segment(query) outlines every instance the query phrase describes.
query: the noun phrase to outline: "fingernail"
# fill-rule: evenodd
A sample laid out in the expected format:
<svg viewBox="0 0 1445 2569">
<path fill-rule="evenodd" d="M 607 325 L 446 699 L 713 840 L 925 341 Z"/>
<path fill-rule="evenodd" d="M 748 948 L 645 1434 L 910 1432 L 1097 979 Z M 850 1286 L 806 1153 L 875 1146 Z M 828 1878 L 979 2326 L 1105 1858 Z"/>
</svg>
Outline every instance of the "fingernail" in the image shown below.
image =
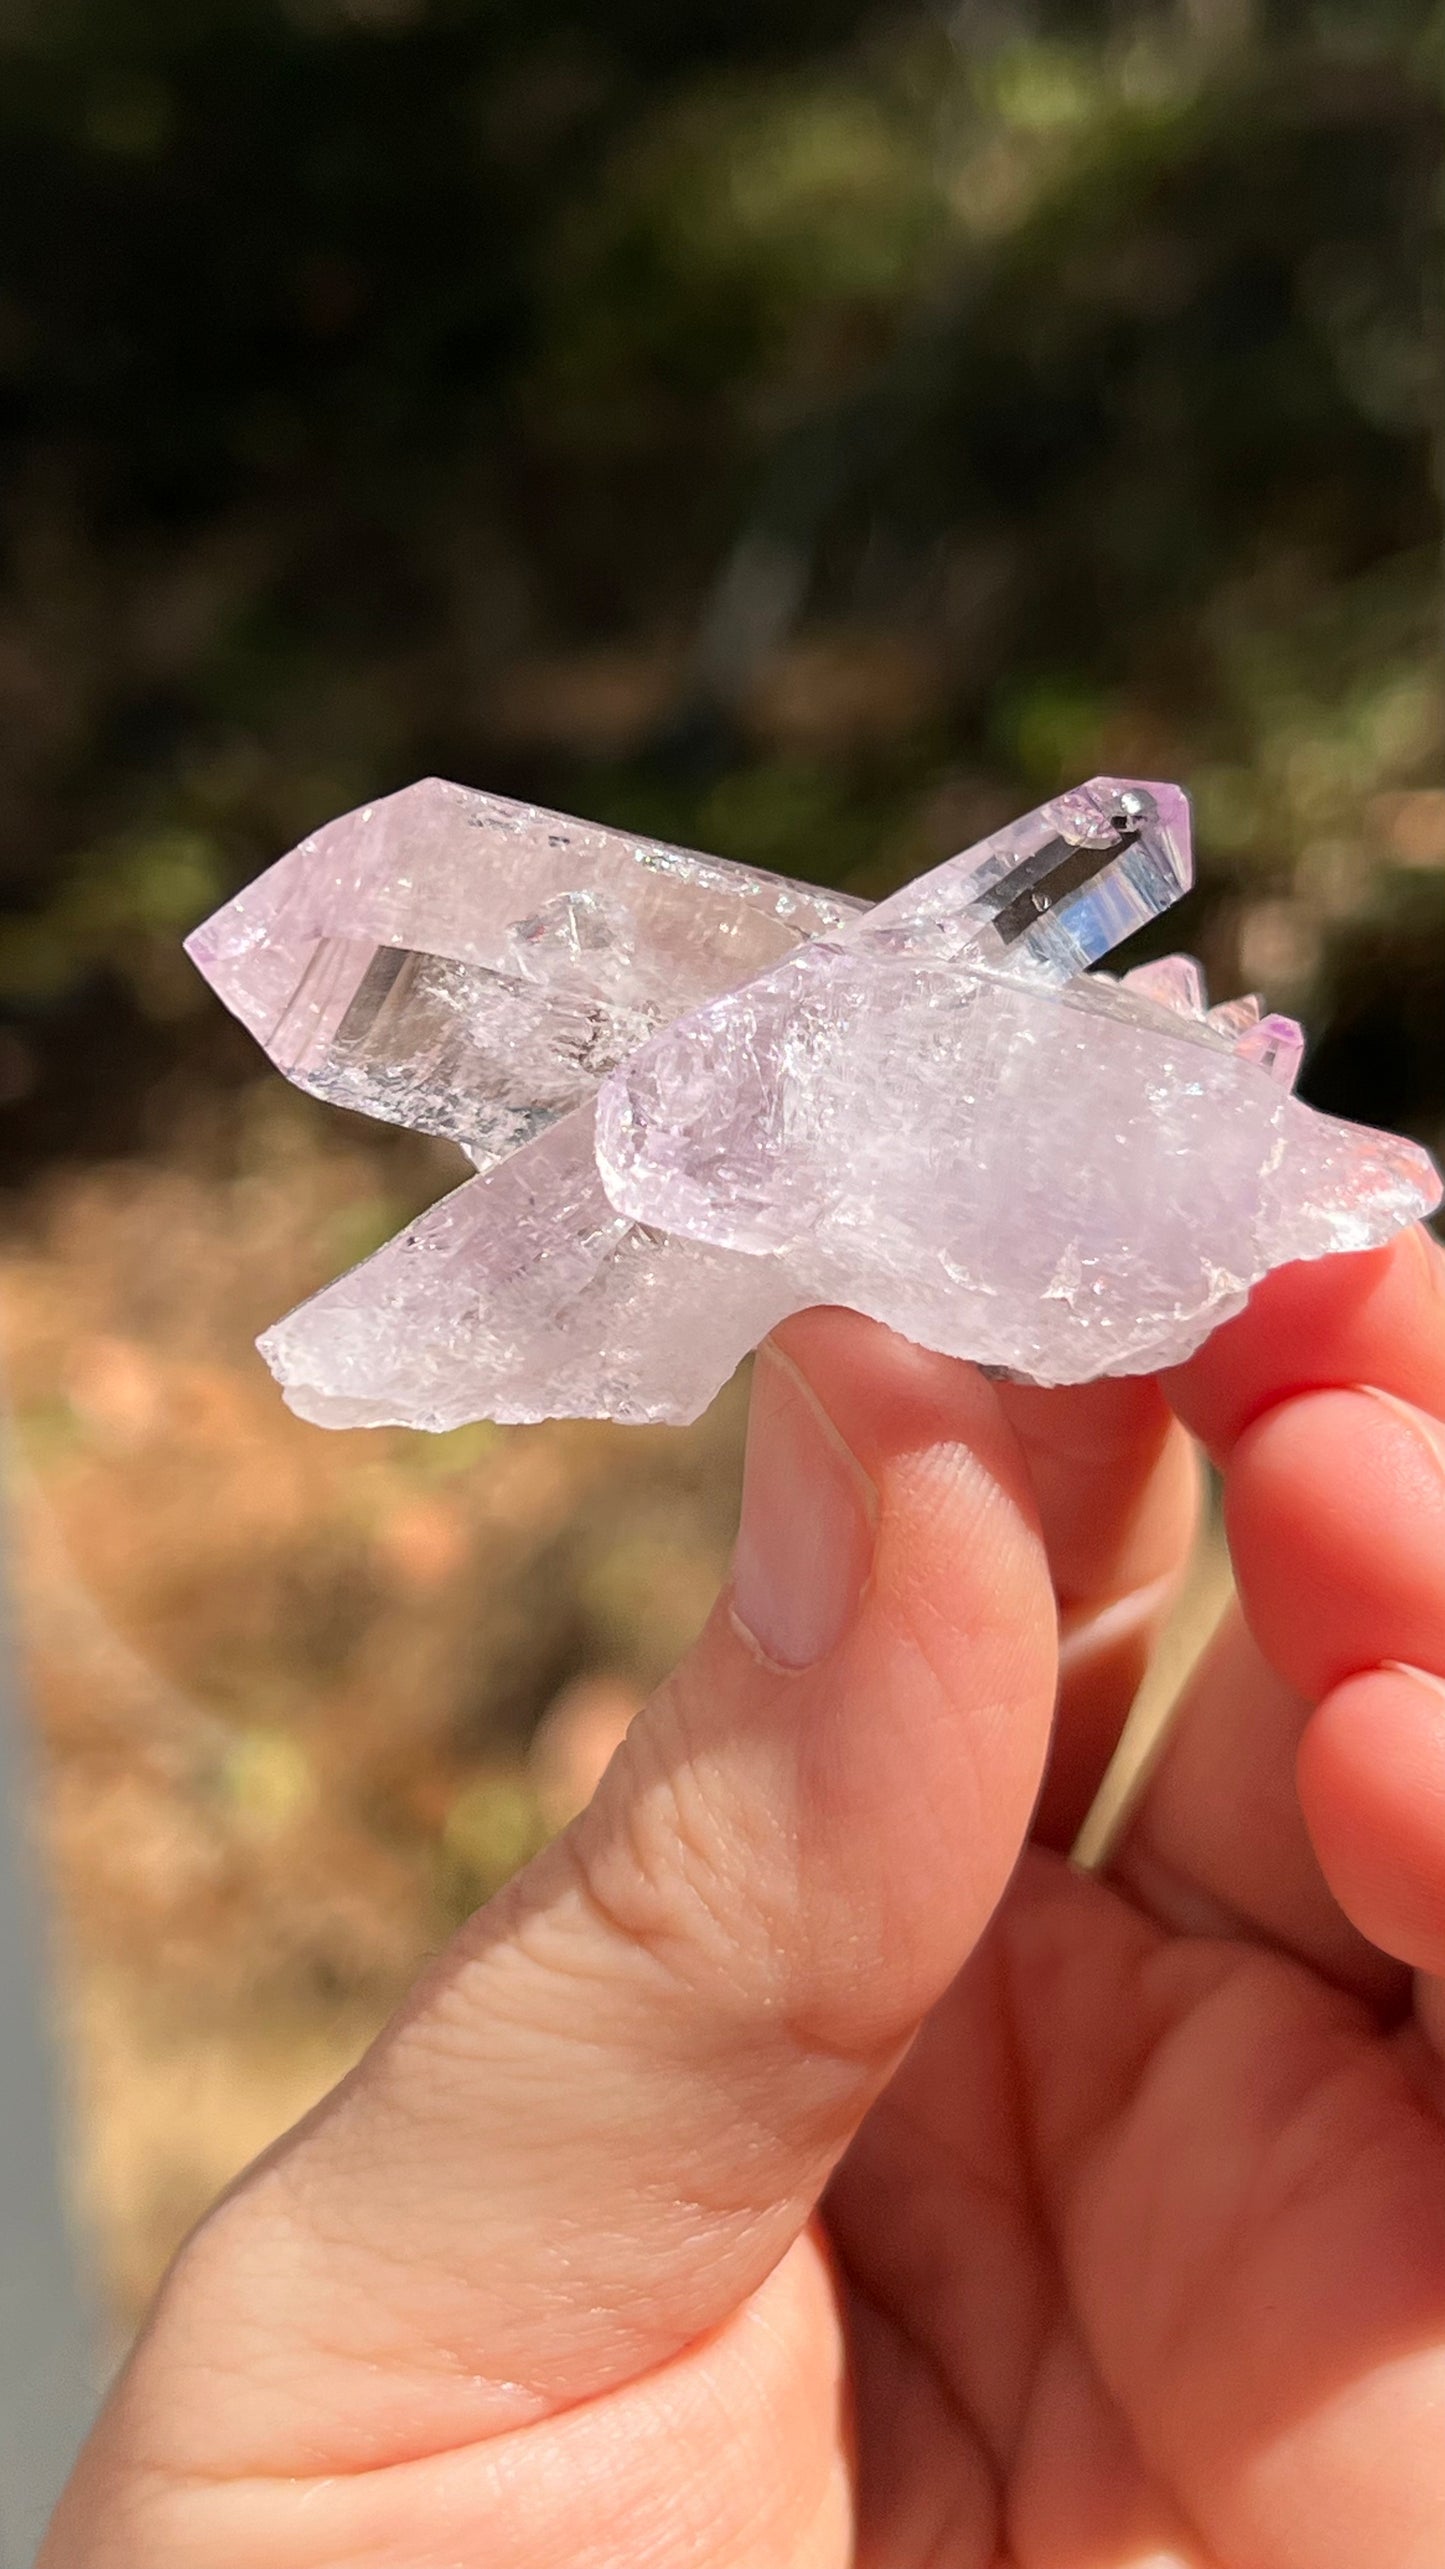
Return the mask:
<svg viewBox="0 0 1445 2569">
<path fill-rule="evenodd" d="M 756 1360 L 746 1455 L 741 1519 L 733 1566 L 732 1617 L 742 1636 L 763 1659 L 785 1670 L 813 1667 L 837 1648 L 852 1620 L 872 1569 L 877 1493 L 800 1372 L 777 1348 L 766 1342 Z"/>
<path fill-rule="evenodd" d="M 1425 1447 L 1439 1470 L 1445 1477 L 1445 1424 L 1415 1405 L 1372 1385 L 1357 1386 L 1373 1401 L 1381 1405 L 1411 1429 L 1418 1442 Z"/>
</svg>

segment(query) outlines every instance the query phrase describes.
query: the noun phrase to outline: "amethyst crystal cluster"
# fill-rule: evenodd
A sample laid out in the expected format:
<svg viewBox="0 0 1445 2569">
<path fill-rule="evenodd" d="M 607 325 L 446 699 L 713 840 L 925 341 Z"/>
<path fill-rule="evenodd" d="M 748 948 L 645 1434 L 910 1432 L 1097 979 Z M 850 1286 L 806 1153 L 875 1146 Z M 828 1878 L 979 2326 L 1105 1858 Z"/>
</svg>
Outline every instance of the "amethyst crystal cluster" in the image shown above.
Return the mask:
<svg viewBox="0 0 1445 2569">
<path fill-rule="evenodd" d="M 1373 1246 L 1439 1202 L 1435 1168 L 1414 1144 L 1322 1116 L 1292 1096 L 1301 1031 L 1246 999 L 1209 1010 L 1198 966 L 1181 955 L 1111 978 L 1099 959 L 1178 899 L 1192 881 L 1188 804 L 1176 786 L 1102 777 L 1041 807 L 875 906 L 434 780 L 329 823 L 195 931 L 189 953 L 281 1071 L 312 1094 L 459 1142 L 478 1172 L 377 1253 L 271 1329 L 260 1343 L 293 1408 L 322 1424 L 451 1427 L 482 1416 L 513 1422 L 563 1414 L 680 1422 L 701 1411 L 749 1348 L 788 1313 L 821 1300 L 854 1306 L 926 1345 L 1048 1384 L 1150 1370 L 1185 1358 L 1275 1264 Z"/>
</svg>

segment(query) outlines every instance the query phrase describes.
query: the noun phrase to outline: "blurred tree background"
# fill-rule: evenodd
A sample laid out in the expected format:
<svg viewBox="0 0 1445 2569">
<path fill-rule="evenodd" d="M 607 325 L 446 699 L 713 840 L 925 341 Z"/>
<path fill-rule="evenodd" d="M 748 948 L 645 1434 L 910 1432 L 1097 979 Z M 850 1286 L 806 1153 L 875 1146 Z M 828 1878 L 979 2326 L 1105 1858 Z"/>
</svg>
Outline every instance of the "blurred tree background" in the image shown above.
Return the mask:
<svg viewBox="0 0 1445 2569">
<path fill-rule="evenodd" d="M 1204 878 L 1182 928 L 1223 997 L 1251 984 L 1310 1017 L 1315 1102 L 1440 1139 L 1445 1115 L 1445 811 L 1441 511 L 1445 482 L 1445 8 L 1429 0 L 128 0 L 0 0 L 0 1145 L 9 1197 L 5 1279 L 34 1690 L 52 1750 L 51 1834 L 67 1899 L 92 2195 L 123 2304 L 135 2304 L 181 2220 L 374 2020 L 422 1947 L 583 1789 L 589 1760 L 700 1615 L 727 1552 L 738 1404 L 689 1437 L 322 1438 L 283 1417 L 248 1335 L 451 1180 L 448 1156 L 285 1095 L 182 962 L 182 931 L 319 820 L 432 771 L 875 893 L 1059 786 L 1103 768 L 1180 778 L 1195 794 Z"/>
</svg>

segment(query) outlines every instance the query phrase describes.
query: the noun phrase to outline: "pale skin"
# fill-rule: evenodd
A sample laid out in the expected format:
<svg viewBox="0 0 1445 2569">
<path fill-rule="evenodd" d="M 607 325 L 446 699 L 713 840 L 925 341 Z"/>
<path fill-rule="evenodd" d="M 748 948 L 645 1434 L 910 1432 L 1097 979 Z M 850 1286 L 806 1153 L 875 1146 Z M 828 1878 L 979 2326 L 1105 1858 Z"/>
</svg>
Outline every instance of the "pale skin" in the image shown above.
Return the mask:
<svg viewBox="0 0 1445 2569">
<path fill-rule="evenodd" d="M 184 2249 L 61 2506 L 42 2569 L 959 2569 L 1439 2569 L 1445 2534 L 1445 1257 L 1419 1232 L 1377 1253 L 1282 1273 L 1176 1377 L 1051 1394 L 1002 1390 L 847 1313 L 792 1321 L 758 1365 L 744 1524 L 732 1582 L 694 1653 L 638 1719 L 582 1820 L 457 1937 L 350 2080 L 244 2178 Z M 1192 1435 L 1222 1464 L 1242 1614 L 1212 1646 L 1106 1880 L 1064 1861 L 1191 1540 L 1198 1482 Z"/>
</svg>

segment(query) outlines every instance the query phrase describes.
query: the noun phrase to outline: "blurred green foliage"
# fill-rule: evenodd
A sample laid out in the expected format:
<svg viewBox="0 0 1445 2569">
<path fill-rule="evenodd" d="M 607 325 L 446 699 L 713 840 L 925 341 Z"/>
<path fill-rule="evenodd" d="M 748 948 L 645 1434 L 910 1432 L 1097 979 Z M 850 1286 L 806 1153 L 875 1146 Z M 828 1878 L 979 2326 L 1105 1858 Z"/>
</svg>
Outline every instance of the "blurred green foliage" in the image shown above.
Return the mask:
<svg viewBox="0 0 1445 2569">
<path fill-rule="evenodd" d="M 1445 433 L 1441 162 L 1445 13 L 1435 0 L 903 0 L 47 0 L 0 0 L 0 991 L 16 1017 L 0 1076 L 32 1153 L 94 1146 L 101 1060 L 108 1138 L 175 1064 L 202 1084 L 242 1068 L 175 952 L 181 928 L 305 829 L 356 800 L 435 770 L 874 890 L 1057 784 L 1103 766 L 1180 776 L 1197 794 L 1207 879 L 1190 921 L 1222 992 L 1252 978 L 1318 1012 L 1320 1101 L 1434 1130 L 1445 1117 L 1440 521 Z"/>
</svg>

